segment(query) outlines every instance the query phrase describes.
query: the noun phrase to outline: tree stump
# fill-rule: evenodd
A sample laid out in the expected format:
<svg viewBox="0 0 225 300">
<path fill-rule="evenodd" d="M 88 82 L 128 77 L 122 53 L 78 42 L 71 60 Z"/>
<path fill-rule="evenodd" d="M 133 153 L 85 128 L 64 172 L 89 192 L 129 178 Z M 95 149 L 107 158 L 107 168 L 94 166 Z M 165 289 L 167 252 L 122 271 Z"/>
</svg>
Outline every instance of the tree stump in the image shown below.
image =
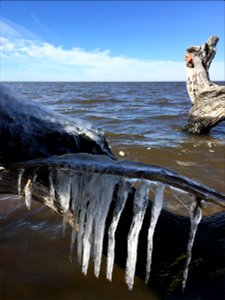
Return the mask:
<svg viewBox="0 0 225 300">
<path fill-rule="evenodd" d="M 186 130 L 191 133 L 199 134 L 208 133 L 212 127 L 216 126 L 221 121 L 225 120 L 225 86 L 218 85 L 210 81 L 208 71 L 211 63 L 215 55 L 216 51 L 215 47 L 219 39 L 217 36 L 211 36 L 207 42 L 201 46 L 195 46 L 189 47 L 186 51 L 187 86 L 188 93 L 193 105 L 188 116 L 188 122 L 186 126 Z"/>
</svg>

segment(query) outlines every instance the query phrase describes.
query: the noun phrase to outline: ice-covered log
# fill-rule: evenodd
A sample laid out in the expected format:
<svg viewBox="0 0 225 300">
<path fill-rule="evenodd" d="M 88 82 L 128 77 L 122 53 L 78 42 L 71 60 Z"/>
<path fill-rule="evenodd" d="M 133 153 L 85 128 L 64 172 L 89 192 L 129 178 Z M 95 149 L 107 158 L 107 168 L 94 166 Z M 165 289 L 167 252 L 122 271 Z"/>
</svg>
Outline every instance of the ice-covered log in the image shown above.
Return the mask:
<svg viewBox="0 0 225 300">
<path fill-rule="evenodd" d="M 102 253 L 108 254 L 107 278 L 112 279 L 113 265 L 114 261 L 126 268 L 126 281 L 129 288 L 133 288 L 135 273 L 144 279 L 156 288 L 159 284 L 161 292 L 172 291 L 179 282 L 184 289 L 189 274 L 193 277 L 192 270 L 199 272 L 199 264 L 196 270 L 196 254 L 198 260 L 208 252 L 212 251 L 211 246 L 216 253 L 219 249 L 218 257 L 224 258 L 224 254 L 219 254 L 225 247 L 223 239 L 225 232 L 220 230 L 224 223 L 224 214 L 218 214 L 216 220 L 212 218 L 214 230 L 210 229 L 209 246 L 205 239 L 202 247 L 202 236 L 206 235 L 212 225 L 209 219 L 200 226 L 200 240 L 194 241 L 201 213 L 201 199 L 224 206 L 225 202 L 225 196 L 214 191 L 174 172 L 164 168 L 126 161 L 124 162 L 115 161 L 107 157 L 87 154 L 73 154 L 60 157 L 56 156 L 49 158 L 10 164 L 7 168 L 1 170 L 0 193 L 13 193 L 13 178 L 19 183 L 17 189 L 24 196 L 27 204 L 27 186 L 33 187 L 29 191 L 29 199 L 33 198 L 49 206 L 63 216 L 63 228 L 66 220 L 72 225 L 71 248 L 76 241 L 78 260 L 81 264 L 83 273 L 87 274 L 90 257 L 94 257 L 95 275 L 99 277 Z M 164 191 L 169 186 L 176 191 L 178 186 L 188 199 L 190 213 L 191 227 L 189 225 L 189 218 L 174 215 L 163 209 Z M 222 263 L 218 264 L 213 257 L 210 261 L 211 275 L 216 270 L 221 272 Z M 210 262 L 205 257 L 200 264 L 204 268 Z M 194 248 L 194 263 L 190 262 Z M 151 191 L 155 194 L 152 206 Z M 161 248 L 164 242 L 171 246 Z M 169 248 L 169 252 L 165 256 L 165 249 Z M 161 275 L 166 280 L 163 285 Z M 179 186 L 179 177 L 182 184 Z M 179 239 L 179 248 L 176 240 Z M 10 182 L 7 186 L 8 179 Z M 156 242 L 159 238 L 160 242 Z"/>
<path fill-rule="evenodd" d="M 200 134 L 209 132 L 211 128 L 215 126 L 222 121 L 225 120 L 225 86 L 218 85 L 210 81 L 209 76 L 209 68 L 216 52 L 216 45 L 219 39 L 217 36 L 211 36 L 207 42 L 201 46 L 195 46 L 189 47 L 186 51 L 186 59 L 187 81 L 187 89 L 193 105 L 189 113 L 186 129 L 191 133 L 195 133 Z"/>
<path fill-rule="evenodd" d="M 107 156 L 99 155 L 98 156 L 84 153 L 80 153 L 76 154 L 69 154 L 61 156 L 54 156 L 44 159 L 38 159 L 16 163 L 6 164 L 5 167 L 12 170 L 15 169 L 20 170 L 24 169 L 45 168 L 51 167 L 56 168 L 72 169 L 79 172 L 94 173 L 115 175 L 130 178 L 146 179 L 159 182 L 173 186 L 190 193 L 196 196 L 197 201 L 201 202 L 203 200 L 218 204 L 225 207 L 225 197 L 224 195 L 193 180 L 171 170 L 160 166 L 147 164 L 124 160 L 120 161 L 113 160 Z"/>
</svg>

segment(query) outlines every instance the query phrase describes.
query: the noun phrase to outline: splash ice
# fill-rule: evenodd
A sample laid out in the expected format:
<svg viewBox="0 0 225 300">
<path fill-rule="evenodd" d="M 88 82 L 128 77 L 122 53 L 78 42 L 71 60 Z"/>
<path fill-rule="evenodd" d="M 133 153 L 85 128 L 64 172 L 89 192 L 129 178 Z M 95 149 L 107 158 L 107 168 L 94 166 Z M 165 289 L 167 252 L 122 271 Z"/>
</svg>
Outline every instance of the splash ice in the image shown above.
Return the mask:
<svg viewBox="0 0 225 300">
<path fill-rule="evenodd" d="M 89 216 L 87 214 L 88 206 L 89 206 L 91 202 L 96 203 L 98 195 L 97 197 L 94 192 L 96 192 L 95 184 L 99 184 L 96 181 L 96 175 L 90 174 L 84 174 L 81 179 L 80 184 L 81 189 L 80 192 L 80 198 L 79 215 L 78 220 L 79 228 L 77 238 L 77 257 L 80 264 L 82 261 L 83 249 L 83 238 L 87 221 L 88 221 Z M 81 187 L 86 187 L 84 188 Z"/>
<path fill-rule="evenodd" d="M 109 208 L 112 201 L 115 184 L 119 181 L 117 177 L 110 175 L 88 174 L 82 173 L 84 174 L 75 173 L 72 180 L 71 205 L 73 213 L 74 228 L 73 228 L 71 237 L 70 258 L 72 261 L 72 254 L 75 241 L 77 241 L 77 259 L 82 265 L 82 273 L 87 274 L 88 267 L 91 254 L 93 255 L 94 261 L 94 271 L 97 278 L 99 275 L 102 256 L 103 240 L 105 229 L 105 223 Z M 93 253 L 90 252 L 93 248 Z M 75 227 L 78 227 L 77 231 Z"/>
<path fill-rule="evenodd" d="M 81 200 L 80 199 L 81 194 L 82 190 L 82 178 L 83 174 L 78 172 L 73 172 L 71 180 L 71 207 L 73 214 L 73 224 L 71 236 L 70 251 L 70 261 L 72 261 L 74 246 L 77 237 L 77 233 L 79 230 L 78 216 L 80 205 Z"/>
<path fill-rule="evenodd" d="M 54 169 L 56 170 L 52 170 L 51 174 L 50 183 L 50 199 L 54 202 L 57 198 L 57 204 L 61 207 L 59 207 L 63 214 L 63 224 L 62 222 L 63 235 L 65 235 L 66 226 L 68 219 L 68 212 L 70 203 L 71 195 L 71 174 L 70 170 L 64 170 Z"/>
<path fill-rule="evenodd" d="M 130 181 L 126 179 L 122 179 L 122 180 L 119 187 L 118 196 L 117 202 L 116 202 L 112 220 L 111 224 L 108 231 L 108 239 L 107 260 L 107 268 L 106 275 L 107 279 L 111 281 L 112 279 L 112 274 L 114 262 L 115 250 L 115 234 L 120 218 L 122 212 L 126 203 L 127 197 L 132 185 Z"/>
<path fill-rule="evenodd" d="M 17 183 L 18 187 L 18 195 L 21 196 L 21 187 L 22 177 L 24 173 L 24 169 L 20 169 L 22 170 L 19 170 L 18 179 L 18 185 Z"/>
<path fill-rule="evenodd" d="M 24 188 L 25 203 L 27 208 L 30 209 L 31 209 L 32 192 L 32 183 L 31 179 L 28 179 L 28 180 Z"/>
<path fill-rule="evenodd" d="M 29 209 L 31 209 L 32 193 L 32 186 L 35 182 L 37 177 L 37 173 L 35 173 L 32 178 L 28 178 L 27 182 L 24 188 L 24 194 L 26 207 Z"/>
<path fill-rule="evenodd" d="M 98 196 L 100 192 L 99 187 L 99 180 L 100 175 L 98 174 L 93 174 L 88 188 L 89 190 L 89 198 L 90 200 L 86 209 L 86 221 L 84 230 L 83 235 L 82 244 L 83 242 L 83 246 L 82 267 L 82 271 L 86 276 L 87 272 L 91 253 L 91 249 L 93 242 L 93 229 L 94 219 L 98 209 Z"/>
<path fill-rule="evenodd" d="M 182 284 L 182 288 L 184 292 L 184 288 L 185 289 L 188 276 L 189 268 L 192 256 L 192 250 L 196 234 L 198 226 L 201 221 L 202 217 L 202 210 L 198 205 L 196 202 L 195 198 L 193 201 L 193 203 L 190 208 L 190 216 L 191 226 L 189 235 L 189 239 L 187 249 L 187 258 L 184 270 Z"/>
<path fill-rule="evenodd" d="M 133 206 L 133 214 L 130 229 L 127 238 L 127 259 L 126 264 L 125 279 L 129 289 L 133 288 L 137 259 L 138 239 L 141 230 L 149 199 L 149 193 L 150 189 L 154 188 L 154 197 L 152 205 L 151 216 L 147 239 L 147 250 L 146 273 L 145 283 L 148 283 L 150 277 L 152 258 L 154 232 L 163 206 L 165 184 L 135 178 L 129 179 L 125 177 L 100 173 L 77 171 L 67 168 L 49 168 L 49 205 L 63 214 L 63 232 L 68 221 L 68 214 L 70 210 L 73 220 L 70 249 L 70 259 L 71 261 L 75 242 L 77 247 L 77 258 L 82 267 L 82 273 L 87 274 L 90 258 L 92 257 L 94 261 L 94 273 L 97 278 L 100 272 L 106 223 L 106 219 L 113 200 L 113 195 L 116 195 L 113 205 L 114 209 L 108 231 L 107 267 L 106 272 L 107 279 L 111 281 L 115 256 L 115 245 L 116 241 L 115 237 L 120 218 L 126 204 L 130 190 L 133 189 L 134 193 Z M 201 220 L 201 210 L 196 203 L 196 199 L 194 199 L 190 209 L 191 227 L 187 250 L 187 259 L 184 271 L 182 285 L 184 290 L 186 284 L 194 240 L 198 225 Z M 36 181 L 37 171 L 29 178 L 23 189 L 26 205 L 30 210 L 32 195 L 32 184 Z M 20 170 L 18 178 L 18 193 L 21 194 L 21 183 L 23 175 L 23 170 Z"/>
<path fill-rule="evenodd" d="M 99 178 L 101 179 L 99 183 L 100 187 L 100 196 L 98 206 L 98 210 L 95 217 L 94 222 L 94 272 L 96 277 L 99 277 L 102 256 L 103 240 L 105 228 L 105 223 L 108 212 L 112 199 L 115 186 L 116 182 L 117 184 L 119 180 L 116 176 L 108 175 L 103 175 Z"/>
<path fill-rule="evenodd" d="M 126 264 L 126 270 L 125 279 L 129 289 L 131 290 L 133 288 L 134 278 L 136 268 L 137 252 L 138 239 L 139 235 L 142 225 L 146 209 L 147 208 L 149 191 L 151 184 L 151 182 L 147 181 L 143 181 L 143 182 L 140 187 L 139 190 L 136 191 L 134 199 L 133 213 L 133 217 L 132 222 L 128 236 L 128 254 Z"/>
<path fill-rule="evenodd" d="M 151 267 L 152 256 L 153 246 L 153 237 L 155 230 L 156 225 L 161 211 L 163 205 L 164 191 L 165 187 L 164 185 L 160 183 L 156 188 L 155 192 L 155 196 L 153 201 L 151 213 L 151 218 L 150 225 L 148 231 L 148 238 L 147 255 L 146 272 L 146 276 L 145 280 L 146 284 L 148 283 L 150 275 Z"/>
</svg>

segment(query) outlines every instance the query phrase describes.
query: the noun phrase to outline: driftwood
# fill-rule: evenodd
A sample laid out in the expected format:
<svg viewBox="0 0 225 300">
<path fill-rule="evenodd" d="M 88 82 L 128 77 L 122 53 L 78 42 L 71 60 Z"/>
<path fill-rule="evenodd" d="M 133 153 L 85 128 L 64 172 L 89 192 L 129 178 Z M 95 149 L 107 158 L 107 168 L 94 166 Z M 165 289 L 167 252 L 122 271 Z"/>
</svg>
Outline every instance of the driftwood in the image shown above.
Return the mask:
<svg viewBox="0 0 225 300">
<path fill-rule="evenodd" d="M 108 146 L 103 134 L 90 127 L 85 126 L 41 107 L 31 104 L 25 100 L 19 100 L 2 86 L 0 101 L 0 193 L 17 193 L 18 171 L 24 169 L 20 190 L 24 192 L 26 198 L 29 198 L 29 189 L 32 183 L 32 198 L 50 207 L 65 217 L 65 212 L 57 196 L 52 203 L 49 198 L 49 174 L 51 170 L 73 171 L 77 174 L 104 174 L 121 178 L 153 180 L 180 189 L 193 195 L 196 200 L 195 206 L 196 210 L 207 201 L 224 207 L 225 196 L 192 180 L 165 168 L 130 162 L 124 162 L 116 161 Z M 221 208 L 222 212 L 208 217 L 203 217 L 198 229 L 193 250 L 193 257 L 189 269 L 189 276 L 185 293 L 194 299 L 195 295 L 206 296 L 212 293 L 212 299 L 222 299 L 224 286 L 225 252 L 225 233 L 224 229 L 225 223 L 224 213 Z M 187 256 L 187 244 L 190 228 L 190 218 L 178 215 L 163 208 L 161 212 L 154 236 L 154 250 L 152 260 L 152 270 L 149 285 L 157 290 L 162 296 L 173 293 L 181 293 L 181 286 L 184 268 Z M 135 186 L 130 191 L 118 225 L 116 233 L 115 262 L 123 267 L 126 266 L 128 247 L 127 239 L 133 220 L 135 192 Z M 149 201 L 146 210 L 138 242 L 138 248 L 136 274 L 144 279 L 147 253 L 147 241 L 149 222 L 151 215 L 152 202 Z M 118 185 L 113 192 L 114 197 L 107 213 L 103 250 L 107 255 L 108 230 L 114 215 L 114 208 L 117 202 L 118 194 Z M 68 220 L 74 225 L 72 201 L 70 203 Z M 60 156 L 64 151 L 66 155 Z"/>
<path fill-rule="evenodd" d="M 216 52 L 216 45 L 219 39 L 216 35 L 209 38 L 208 42 L 200 46 L 195 46 L 189 47 L 186 51 L 186 59 L 187 81 L 187 89 L 193 105 L 189 113 L 187 127 L 188 132 L 197 134 L 208 133 L 212 127 L 216 126 L 221 121 L 225 120 L 225 86 L 219 86 L 209 80 L 209 68 Z"/>
</svg>

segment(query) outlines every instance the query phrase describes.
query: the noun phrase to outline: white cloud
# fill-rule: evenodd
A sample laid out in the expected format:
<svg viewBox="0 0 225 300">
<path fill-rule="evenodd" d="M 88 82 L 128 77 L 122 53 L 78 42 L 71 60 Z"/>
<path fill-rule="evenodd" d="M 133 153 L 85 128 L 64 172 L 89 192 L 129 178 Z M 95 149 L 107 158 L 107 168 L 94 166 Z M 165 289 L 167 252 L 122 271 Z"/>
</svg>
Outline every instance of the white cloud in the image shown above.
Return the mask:
<svg viewBox="0 0 225 300">
<path fill-rule="evenodd" d="M 55 80 L 60 81 L 164 81 L 185 80 L 185 73 L 184 62 L 166 61 L 156 61 L 135 59 L 123 56 L 112 56 L 109 50 L 102 51 L 98 49 L 91 51 L 86 51 L 80 48 L 65 49 L 61 46 L 55 46 L 49 43 L 39 41 L 32 38 L 26 38 L 33 36 L 32 32 L 28 31 L 20 26 L 12 26 L 12 23 L 3 22 L 3 31 L 0 48 L 2 64 L 1 71 L 1 80 L 24 81 L 34 80 L 47 81 Z M 224 79 L 224 63 L 220 62 L 214 63 L 212 67 L 211 80 L 220 80 Z"/>
<path fill-rule="evenodd" d="M 1 37 L 10 38 L 16 38 L 33 39 L 38 39 L 38 36 L 31 31 L 20 25 L 8 20 L 3 19 L 1 20 L 0 21 L 0 29 Z"/>
<path fill-rule="evenodd" d="M 115 81 L 127 81 L 132 80 L 136 81 L 159 80 L 184 80 L 184 63 L 168 61 L 156 61 L 140 60 L 119 56 L 111 56 L 109 51 L 94 50 L 88 52 L 79 48 L 75 48 L 67 50 L 60 46 L 56 47 L 52 44 L 33 41 L 29 40 L 19 39 L 10 40 L 6 38 L 1 38 L 1 50 L 3 62 L 5 66 L 2 72 L 2 76 L 3 80 L 10 80 L 10 76 L 12 76 L 11 80 L 32 80 L 32 78 L 37 78 L 34 80 L 65 80 L 66 75 L 66 80 Z M 7 63 L 15 62 L 15 67 L 12 75 L 7 68 Z M 48 68 L 47 77 L 44 71 Z M 58 75 L 54 74 L 56 69 L 58 70 Z M 29 75 L 25 72 L 30 68 Z M 23 70 L 23 76 L 21 79 L 21 72 Z M 19 73 L 20 77 L 17 79 L 17 73 Z M 70 74 L 64 74 L 69 71 Z M 19 58 L 20 62 L 17 61 Z"/>
</svg>

